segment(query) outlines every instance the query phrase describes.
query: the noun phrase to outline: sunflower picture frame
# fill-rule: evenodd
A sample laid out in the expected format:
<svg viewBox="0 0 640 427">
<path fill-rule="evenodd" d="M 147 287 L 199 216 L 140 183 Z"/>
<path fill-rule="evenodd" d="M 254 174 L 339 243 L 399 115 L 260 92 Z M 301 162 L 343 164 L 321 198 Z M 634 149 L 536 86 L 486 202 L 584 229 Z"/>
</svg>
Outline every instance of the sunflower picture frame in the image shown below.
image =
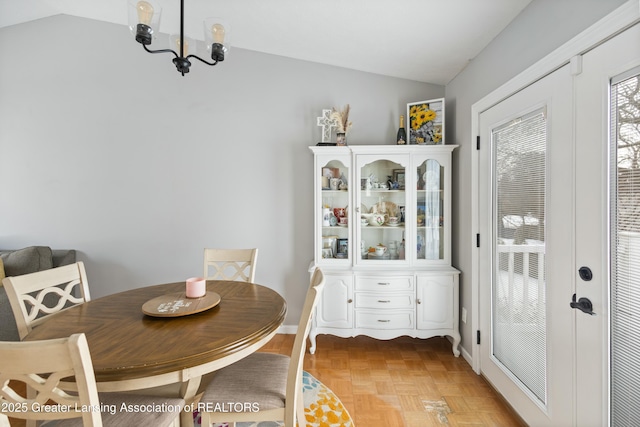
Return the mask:
<svg viewBox="0 0 640 427">
<path fill-rule="evenodd" d="M 444 124 L 445 116 L 445 106 L 444 97 L 435 99 L 410 103 L 407 104 L 407 123 L 408 143 L 416 145 L 443 145 L 445 140 L 445 128 Z"/>
</svg>

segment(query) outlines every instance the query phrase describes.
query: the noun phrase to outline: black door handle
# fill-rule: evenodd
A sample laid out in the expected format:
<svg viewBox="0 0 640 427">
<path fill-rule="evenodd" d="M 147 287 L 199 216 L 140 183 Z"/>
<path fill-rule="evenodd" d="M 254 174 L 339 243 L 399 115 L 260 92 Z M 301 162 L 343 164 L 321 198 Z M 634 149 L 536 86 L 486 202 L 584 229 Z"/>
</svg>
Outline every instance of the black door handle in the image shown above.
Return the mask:
<svg viewBox="0 0 640 427">
<path fill-rule="evenodd" d="M 573 294 L 572 301 L 570 304 L 571 308 L 578 309 L 587 314 L 592 315 L 596 315 L 593 311 L 593 306 L 591 302 L 588 298 L 583 297 L 579 298 L 576 303 L 576 294 Z"/>
</svg>

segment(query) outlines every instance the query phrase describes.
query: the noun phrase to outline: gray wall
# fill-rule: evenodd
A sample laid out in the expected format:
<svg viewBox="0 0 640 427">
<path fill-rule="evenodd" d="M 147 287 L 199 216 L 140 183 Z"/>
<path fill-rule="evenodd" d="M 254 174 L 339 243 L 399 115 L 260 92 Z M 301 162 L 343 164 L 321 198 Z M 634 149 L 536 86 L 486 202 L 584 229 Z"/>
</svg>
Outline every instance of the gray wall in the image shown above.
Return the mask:
<svg viewBox="0 0 640 427">
<path fill-rule="evenodd" d="M 394 140 L 398 116 L 404 113 L 406 102 L 445 96 L 444 87 L 385 77 L 233 48 L 227 62 L 213 68 L 195 62 L 191 73 L 183 78 L 175 70 L 168 55 L 147 55 L 123 26 L 67 16 L 58 16 L 0 29 L 0 176 L 3 185 L 0 200 L 0 248 L 16 248 L 36 244 L 78 249 L 80 259 L 86 261 L 93 297 L 141 286 L 179 280 L 200 273 L 203 247 L 260 247 L 257 281 L 282 293 L 289 303 L 288 325 L 296 323 L 308 278 L 306 270 L 312 255 L 312 157 L 307 147 L 320 140 L 320 129 L 314 124 L 322 109 L 351 103 L 354 127 L 349 137 L 350 144 L 386 144 Z M 461 306 L 471 312 L 471 259 L 473 252 L 471 229 L 471 105 L 617 7 L 623 0 L 535 0 L 446 87 L 448 142 L 462 145 L 454 154 L 454 265 L 462 270 Z M 464 349 L 472 350 L 471 321 L 461 325 Z"/>
<path fill-rule="evenodd" d="M 93 298 L 127 289 L 180 280 L 202 273 L 203 247 L 259 247 L 256 281 L 279 291 L 288 301 L 289 313 L 286 324 L 296 324 L 308 282 L 307 268 L 313 256 L 312 185 L 312 155 L 307 147 L 321 140 L 316 120 L 323 109 L 351 104 L 353 129 L 349 136 L 349 144 L 386 144 L 394 142 L 398 119 L 409 102 L 445 96 L 443 87 L 365 73 L 233 48 L 226 62 L 213 68 L 195 61 L 191 73 L 183 78 L 174 68 L 170 54 L 146 54 L 124 26 L 68 16 L 58 16 L 0 29 L 0 180 L 3 184 L 0 200 L 0 248 L 10 249 L 33 245 L 78 249 L 79 260 L 85 260 Z M 165 48 L 165 39 L 157 41 L 158 48 Z"/>
<path fill-rule="evenodd" d="M 475 252 L 475 238 L 472 234 L 471 199 L 471 186 L 474 179 L 471 175 L 471 157 L 475 136 L 471 136 L 471 109 L 472 105 L 553 51 L 625 2 L 625 0 L 533 0 L 509 26 L 502 32 L 452 81 L 446 87 L 447 117 L 447 135 L 453 135 L 455 140 L 448 142 L 462 145 L 454 154 L 453 197 L 454 211 L 453 262 L 461 271 L 461 306 L 468 310 L 467 324 L 461 323 L 462 347 L 471 354 L 475 334 L 471 327 L 472 306 L 471 293 L 471 280 L 472 257 Z"/>
</svg>

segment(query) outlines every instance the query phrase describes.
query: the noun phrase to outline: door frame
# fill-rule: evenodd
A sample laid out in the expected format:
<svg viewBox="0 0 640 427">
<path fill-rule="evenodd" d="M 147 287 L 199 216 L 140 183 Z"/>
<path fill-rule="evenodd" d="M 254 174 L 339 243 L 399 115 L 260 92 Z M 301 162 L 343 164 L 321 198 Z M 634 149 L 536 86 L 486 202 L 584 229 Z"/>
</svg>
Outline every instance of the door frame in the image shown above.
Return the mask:
<svg viewBox="0 0 640 427">
<path fill-rule="evenodd" d="M 471 147 L 476 146 L 480 128 L 480 114 L 505 99 L 563 66 L 570 63 L 572 67 L 580 67 L 579 62 L 571 59 L 584 53 L 640 21 L 640 0 L 630 0 L 539 61 L 471 106 Z M 480 249 L 476 247 L 477 236 L 480 232 L 479 213 L 479 151 L 473 148 L 471 158 L 471 176 L 475 178 L 472 188 L 472 232 L 470 238 L 470 243 L 473 247 L 471 279 L 472 310 L 471 317 L 471 329 L 474 333 L 480 329 L 479 299 L 479 270 Z M 480 346 L 474 339 L 470 363 L 476 373 L 480 375 Z M 607 400 L 609 394 L 608 389 L 604 394 Z M 608 366 L 603 366 L 603 371 L 608 370 Z"/>
</svg>

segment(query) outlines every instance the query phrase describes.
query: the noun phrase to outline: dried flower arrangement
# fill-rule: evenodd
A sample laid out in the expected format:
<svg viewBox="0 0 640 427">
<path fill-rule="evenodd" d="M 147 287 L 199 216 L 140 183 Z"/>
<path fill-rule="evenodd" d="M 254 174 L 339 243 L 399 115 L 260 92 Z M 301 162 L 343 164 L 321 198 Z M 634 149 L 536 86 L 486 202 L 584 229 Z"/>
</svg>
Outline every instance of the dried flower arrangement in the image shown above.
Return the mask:
<svg viewBox="0 0 640 427">
<path fill-rule="evenodd" d="M 349 122 L 348 119 L 350 110 L 350 106 L 351 105 L 347 104 L 344 109 L 340 111 L 332 107 L 332 112 L 330 118 L 337 123 L 337 128 L 336 133 L 347 133 L 352 126 L 352 122 Z"/>
</svg>

